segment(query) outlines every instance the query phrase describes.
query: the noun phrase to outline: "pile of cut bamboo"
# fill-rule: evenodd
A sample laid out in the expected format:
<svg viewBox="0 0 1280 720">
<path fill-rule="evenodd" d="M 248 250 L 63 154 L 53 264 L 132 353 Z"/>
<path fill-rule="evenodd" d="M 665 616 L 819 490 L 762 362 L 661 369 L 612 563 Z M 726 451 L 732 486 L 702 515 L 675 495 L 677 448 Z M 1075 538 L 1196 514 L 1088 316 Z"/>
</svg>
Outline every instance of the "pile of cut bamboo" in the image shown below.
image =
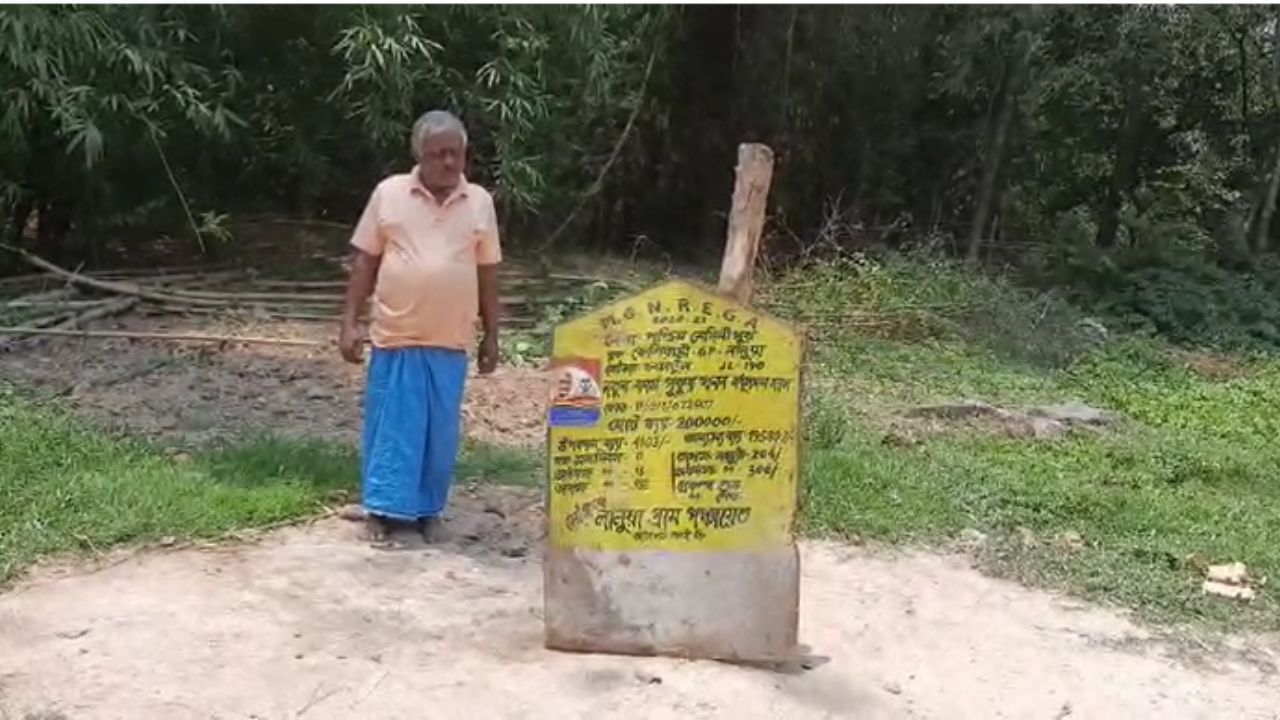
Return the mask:
<svg viewBox="0 0 1280 720">
<path fill-rule="evenodd" d="M 69 270 L 23 250 L 6 246 L 39 272 L 0 280 L 0 352 L 44 336 L 104 337 L 201 341 L 256 342 L 320 346 L 317 340 L 236 337 L 194 334 L 179 335 L 116 331 L 88 331 L 88 323 L 133 311 L 154 314 L 208 315 L 245 314 L 255 319 L 336 322 L 341 308 L 345 283 L 340 259 L 335 259 L 332 277 L 301 280 L 264 276 L 260 271 L 224 266 L 194 266 L 85 272 Z M 580 275 L 535 274 L 513 265 L 502 270 L 503 297 L 504 325 L 525 329 L 537 326 L 548 306 L 562 303 L 600 280 Z"/>
</svg>

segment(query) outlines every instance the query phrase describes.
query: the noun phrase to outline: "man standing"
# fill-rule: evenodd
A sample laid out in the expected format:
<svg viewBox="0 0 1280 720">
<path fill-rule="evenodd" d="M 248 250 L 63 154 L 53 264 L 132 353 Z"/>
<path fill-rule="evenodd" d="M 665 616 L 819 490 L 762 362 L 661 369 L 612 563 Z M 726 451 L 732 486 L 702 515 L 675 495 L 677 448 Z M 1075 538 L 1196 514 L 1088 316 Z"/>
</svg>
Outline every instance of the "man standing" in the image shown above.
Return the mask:
<svg viewBox="0 0 1280 720">
<path fill-rule="evenodd" d="M 372 540 L 386 541 L 391 522 L 418 523 L 428 540 L 432 539 L 447 501 L 460 442 L 461 406 L 477 315 L 483 319 L 483 340 L 479 349 L 479 373 L 493 373 L 498 359 L 499 293 L 497 267 L 502 257 L 492 196 L 464 178 L 467 135 L 462 122 L 448 112 L 430 111 L 417 120 L 412 131 L 411 150 L 417 162 L 411 172 L 387 177 L 373 192 L 351 238 L 356 256 L 345 296 L 339 342 L 344 360 L 361 363 L 364 336 L 358 320 L 361 308 L 372 292 L 371 351 L 368 367 L 362 447 L 362 499 Z"/>
</svg>

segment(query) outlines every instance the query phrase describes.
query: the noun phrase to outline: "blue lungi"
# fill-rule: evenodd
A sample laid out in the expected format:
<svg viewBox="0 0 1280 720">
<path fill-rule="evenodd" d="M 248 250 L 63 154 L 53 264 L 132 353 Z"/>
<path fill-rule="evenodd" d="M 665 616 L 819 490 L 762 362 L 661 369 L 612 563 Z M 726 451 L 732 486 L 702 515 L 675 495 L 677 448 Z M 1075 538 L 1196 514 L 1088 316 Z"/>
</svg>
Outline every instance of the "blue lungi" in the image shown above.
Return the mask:
<svg viewBox="0 0 1280 720">
<path fill-rule="evenodd" d="M 433 348 L 414 348 L 372 349 L 368 368 L 362 448 L 362 497 L 364 508 L 371 514 L 397 520 L 412 521 L 441 515 L 447 502 L 460 443 L 461 409 L 469 359 L 464 352 Z"/>
</svg>

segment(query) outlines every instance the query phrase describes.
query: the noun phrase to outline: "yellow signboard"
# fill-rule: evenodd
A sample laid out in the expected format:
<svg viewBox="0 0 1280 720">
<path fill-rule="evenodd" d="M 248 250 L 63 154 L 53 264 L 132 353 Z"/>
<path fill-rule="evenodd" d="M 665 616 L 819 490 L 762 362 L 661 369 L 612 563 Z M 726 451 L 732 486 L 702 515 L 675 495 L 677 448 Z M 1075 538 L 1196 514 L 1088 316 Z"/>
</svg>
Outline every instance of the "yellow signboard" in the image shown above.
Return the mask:
<svg viewBox="0 0 1280 720">
<path fill-rule="evenodd" d="M 554 548 L 614 551 L 649 549 L 700 551 L 761 549 L 791 543 L 796 501 L 799 439 L 801 342 L 796 333 L 782 322 L 686 283 L 670 282 L 565 324 L 555 332 L 553 354 L 557 376 L 549 419 L 548 486 L 549 539 Z"/>
</svg>

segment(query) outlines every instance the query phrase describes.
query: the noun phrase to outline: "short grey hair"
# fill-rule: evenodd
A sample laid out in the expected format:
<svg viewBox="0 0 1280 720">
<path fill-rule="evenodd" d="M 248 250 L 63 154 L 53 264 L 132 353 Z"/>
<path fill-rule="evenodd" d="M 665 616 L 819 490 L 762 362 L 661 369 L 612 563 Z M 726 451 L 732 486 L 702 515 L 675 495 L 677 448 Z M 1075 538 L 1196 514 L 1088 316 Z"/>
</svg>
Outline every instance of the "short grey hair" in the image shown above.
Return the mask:
<svg viewBox="0 0 1280 720">
<path fill-rule="evenodd" d="M 464 124 L 458 117 L 448 111 L 440 110 L 431 110 L 420 116 L 413 125 L 411 137 L 411 152 L 415 160 L 420 159 L 422 146 L 428 137 L 434 134 L 449 132 L 454 132 L 461 135 L 465 147 L 467 143 L 467 132 Z"/>
</svg>

